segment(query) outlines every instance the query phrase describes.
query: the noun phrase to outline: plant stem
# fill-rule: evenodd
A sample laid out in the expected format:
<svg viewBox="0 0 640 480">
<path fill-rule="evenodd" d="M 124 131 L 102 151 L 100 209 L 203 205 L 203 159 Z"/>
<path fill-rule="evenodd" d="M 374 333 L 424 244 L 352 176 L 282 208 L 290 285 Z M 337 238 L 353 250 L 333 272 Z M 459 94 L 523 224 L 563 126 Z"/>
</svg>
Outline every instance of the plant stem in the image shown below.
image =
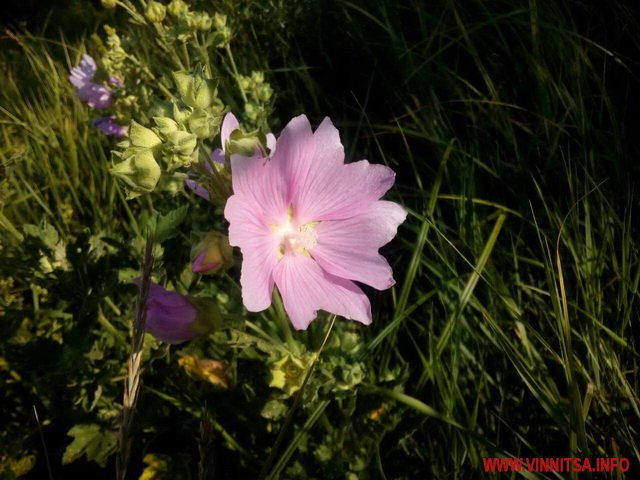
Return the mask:
<svg viewBox="0 0 640 480">
<path fill-rule="evenodd" d="M 240 76 L 235 63 L 234 58 L 229 45 L 226 45 L 225 49 L 230 61 L 231 66 L 233 71 L 234 77 L 237 83 L 244 102 L 247 103 L 247 97 L 240 83 Z"/>
<path fill-rule="evenodd" d="M 292 353 L 299 354 L 299 349 L 297 343 L 293 337 L 291 329 L 290 324 L 283 306 L 282 300 L 278 291 L 274 288 L 273 301 L 274 307 L 281 325 L 284 336 L 288 346 Z"/>
<path fill-rule="evenodd" d="M 140 387 L 141 366 L 144 340 L 144 326 L 146 319 L 146 307 L 151 274 L 153 265 L 153 238 L 149 236 L 146 244 L 144 257 L 141 268 L 141 275 L 138 295 L 136 305 L 136 315 L 132 329 L 131 349 L 128 361 L 127 372 L 124 383 L 123 408 L 118 439 L 119 450 L 116 460 L 116 468 L 117 480 L 125 480 L 130 457 L 132 442 L 131 430 Z"/>
</svg>

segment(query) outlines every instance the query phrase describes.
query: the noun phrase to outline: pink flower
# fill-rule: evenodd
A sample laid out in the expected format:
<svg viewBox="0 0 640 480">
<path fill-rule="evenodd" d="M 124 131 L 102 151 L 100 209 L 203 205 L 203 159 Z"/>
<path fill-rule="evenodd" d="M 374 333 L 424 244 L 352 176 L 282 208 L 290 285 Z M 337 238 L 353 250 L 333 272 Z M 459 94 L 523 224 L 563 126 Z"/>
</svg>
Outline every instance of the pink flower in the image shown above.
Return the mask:
<svg viewBox="0 0 640 480">
<path fill-rule="evenodd" d="M 147 301 L 147 312 L 145 324 L 145 330 L 159 340 L 167 343 L 176 344 L 191 340 L 211 332 L 219 318 L 219 313 L 216 306 L 208 302 L 200 301 L 167 290 L 155 283 L 150 283 Z M 136 284 L 140 287 L 140 280 L 136 279 Z"/>
<path fill-rule="evenodd" d="M 274 283 L 282 295 L 286 311 L 296 329 L 306 329 L 320 309 L 366 324 L 371 324 L 371 308 L 368 298 L 354 282 L 360 282 L 381 290 L 391 287 L 394 283 L 391 266 L 377 250 L 394 238 L 398 227 L 406 217 L 406 211 L 398 204 L 380 199 L 394 183 L 395 173 L 386 166 L 371 164 L 366 160 L 344 165 L 344 150 L 337 131 L 329 118 L 325 118 L 314 134 L 306 116 L 302 115 L 291 120 L 277 140 L 275 153 L 270 160 L 262 158 L 231 158 L 233 193 L 225 206 L 225 216 L 229 222 L 229 244 L 241 247 L 243 258 L 241 273 L 243 302 L 249 311 L 256 312 L 269 308 Z"/>
<path fill-rule="evenodd" d="M 69 77 L 70 82 L 77 88 L 77 95 L 80 100 L 86 102 L 91 108 L 104 109 L 111 107 L 114 100 L 113 94 L 108 87 L 92 82 L 97 69 L 94 59 L 85 53 L 82 58 L 79 66 L 72 68 Z"/>
</svg>

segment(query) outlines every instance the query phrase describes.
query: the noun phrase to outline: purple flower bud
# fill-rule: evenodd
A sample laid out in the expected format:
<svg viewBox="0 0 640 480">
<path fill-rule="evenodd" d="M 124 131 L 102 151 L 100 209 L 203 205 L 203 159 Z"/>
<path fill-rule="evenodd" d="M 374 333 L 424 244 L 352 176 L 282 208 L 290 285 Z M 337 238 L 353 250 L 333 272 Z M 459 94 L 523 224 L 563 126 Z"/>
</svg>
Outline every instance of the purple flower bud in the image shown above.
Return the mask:
<svg viewBox="0 0 640 480">
<path fill-rule="evenodd" d="M 216 304 L 210 301 L 194 299 L 165 289 L 157 284 L 150 282 L 146 307 L 145 330 L 159 340 L 171 344 L 179 344 L 207 334 L 212 332 L 220 321 L 220 315 Z M 140 280 L 136 279 L 135 283 L 140 287 Z"/>
<path fill-rule="evenodd" d="M 192 263 L 192 273 L 210 274 L 229 267 L 232 263 L 232 251 L 226 236 L 218 232 L 208 232 L 202 240 L 202 241 L 195 245 L 191 252 L 193 260 Z"/>
<path fill-rule="evenodd" d="M 101 130 L 103 134 L 110 136 L 114 136 L 120 138 L 127 136 L 127 127 L 122 126 L 115 122 L 115 118 L 111 116 L 101 117 L 93 120 L 93 125 L 97 127 Z"/>
</svg>

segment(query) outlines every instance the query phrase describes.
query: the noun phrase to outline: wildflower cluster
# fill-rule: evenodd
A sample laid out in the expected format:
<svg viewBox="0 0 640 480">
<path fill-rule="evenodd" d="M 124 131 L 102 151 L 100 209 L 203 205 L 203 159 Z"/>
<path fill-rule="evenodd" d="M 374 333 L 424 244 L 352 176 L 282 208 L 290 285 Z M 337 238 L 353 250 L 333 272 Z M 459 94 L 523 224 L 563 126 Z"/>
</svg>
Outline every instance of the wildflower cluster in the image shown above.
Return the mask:
<svg viewBox="0 0 640 480">
<path fill-rule="evenodd" d="M 80 98 L 93 108 L 113 108 L 113 115 L 97 122 L 103 132 L 111 134 L 116 118 L 129 125 L 118 136 L 127 136 L 113 149 L 111 173 L 125 186 L 128 200 L 152 194 L 145 203 L 171 208 L 170 213 L 144 212 L 140 222 L 154 237 L 158 273 L 148 285 L 144 329 L 156 339 L 151 351 L 161 352 L 158 342 L 179 346 L 177 366 L 193 380 L 229 390 L 234 383 L 234 372 L 224 362 L 211 358 L 206 346 L 243 347 L 239 357 L 262 355 L 270 376 L 264 386 L 270 389 L 260 414 L 274 428 L 284 420 L 288 399 L 299 394 L 309 406 L 323 398 L 336 397 L 354 403 L 357 390 L 371 377 L 360 357 L 361 340 L 355 325 L 346 322 L 337 327 L 324 359 L 318 360 L 314 351 L 292 335 L 289 323 L 297 330 L 306 330 L 323 311 L 367 325 L 374 321 L 370 301 L 360 284 L 384 291 L 394 284 L 392 268 L 378 250 L 392 240 L 407 214 L 402 206 L 382 198 L 394 184 L 395 173 L 388 167 L 363 160 L 345 164 L 345 154 L 338 130 L 327 116 L 314 131 L 305 114 L 289 120 L 277 137 L 270 132 L 275 95 L 262 70 L 239 73 L 231 51 L 232 32 L 226 14 L 197 11 L 181 0 L 165 3 L 149 0 L 140 13 L 127 3 L 133 21 L 151 36 L 171 70 L 162 71 L 130 54 L 126 39 L 108 26 L 106 43 L 98 42 L 107 83 L 94 83 L 98 67 L 89 55 L 70 74 Z M 246 312 L 266 312 L 264 318 L 276 320 L 287 341 L 286 347 L 256 325 L 260 340 L 241 329 Z M 145 473 L 162 467 L 149 456 Z M 221 65 L 211 60 L 212 48 L 226 60 Z M 332 452 L 330 439 L 318 446 L 318 452 Z M 234 262 L 233 247 L 239 247 L 242 262 Z M 234 279 L 239 280 L 241 294 L 233 294 Z M 239 119 L 229 111 L 232 104 L 242 114 Z M 129 275 L 124 280 L 141 285 L 141 280 Z M 317 365 L 317 374 L 309 380 L 311 367 Z M 191 207 L 176 204 L 187 197 Z M 191 242 L 190 250 L 183 247 L 185 238 Z M 139 237 L 132 242 L 138 246 L 145 241 Z M 273 324 L 264 330 L 274 332 Z"/>
<path fill-rule="evenodd" d="M 122 88 L 122 81 L 112 75 L 108 80 L 108 85 L 94 82 L 94 78 L 97 72 L 97 67 L 94 60 L 91 56 L 84 54 L 80 64 L 72 69 L 69 78 L 70 81 L 76 89 L 78 98 L 92 108 L 100 110 L 104 110 L 109 109 L 113 105 L 115 98 L 114 89 Z M 103 116 L 94 120 L 94 124 L 106 135 L 112 135 L 118 137 L 122 137 L 126 135 L 126 131 L 124 127 L 118 124 L 114 116 Z"/>
</svg>

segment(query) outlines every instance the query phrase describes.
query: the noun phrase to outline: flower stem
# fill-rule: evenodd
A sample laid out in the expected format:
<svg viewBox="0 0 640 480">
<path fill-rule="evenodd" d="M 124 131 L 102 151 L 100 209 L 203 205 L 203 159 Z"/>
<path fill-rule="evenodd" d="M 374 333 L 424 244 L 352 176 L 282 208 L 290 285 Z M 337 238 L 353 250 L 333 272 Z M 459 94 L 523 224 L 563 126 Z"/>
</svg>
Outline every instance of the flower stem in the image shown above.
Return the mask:
<svg viewBox="0 0 640 480">
<path fill-rule="evenodd" d="M 153 266 L 153 237 L 148 237 L 146 244 L 144 257 L 141 268 L 140 288 L 136 303 L 136 313 L 132 328 L 131 347 L 124 384 L 123 407 L 120 420 L 120 425 L 118 437 L 118 453 L 116 459 L 116 474 L 117 480 L 125 480 L 130 458 L 132 443 L 132 425 L 140 387 L 140 379 L 142 367 L 142 358 L 144 339 L 144 326 L 146 319 L 146 308 L 150 278 Z"/>
<path fill-rule="evenodd" d="M 273 303 L 279 320 L 281 325 L 284 336 L 288 346 L 292 353 L 299 355 L 299 350 L 298 345 L 293 337 L 289 321 L 285 312 L 281 297 L 277 289 L 274 289 L 273 299 Z"/>
<path fill-rule="evenodd" d="M 244 102 L 247 103 L 247 97 L 240 83 L 240 76 L 235 63 L 234 58 L 229 45 L 226 45 L 225 49 L 229 59 L 233 72 L 235 79 L 237 83 Z"/>
</svg>

